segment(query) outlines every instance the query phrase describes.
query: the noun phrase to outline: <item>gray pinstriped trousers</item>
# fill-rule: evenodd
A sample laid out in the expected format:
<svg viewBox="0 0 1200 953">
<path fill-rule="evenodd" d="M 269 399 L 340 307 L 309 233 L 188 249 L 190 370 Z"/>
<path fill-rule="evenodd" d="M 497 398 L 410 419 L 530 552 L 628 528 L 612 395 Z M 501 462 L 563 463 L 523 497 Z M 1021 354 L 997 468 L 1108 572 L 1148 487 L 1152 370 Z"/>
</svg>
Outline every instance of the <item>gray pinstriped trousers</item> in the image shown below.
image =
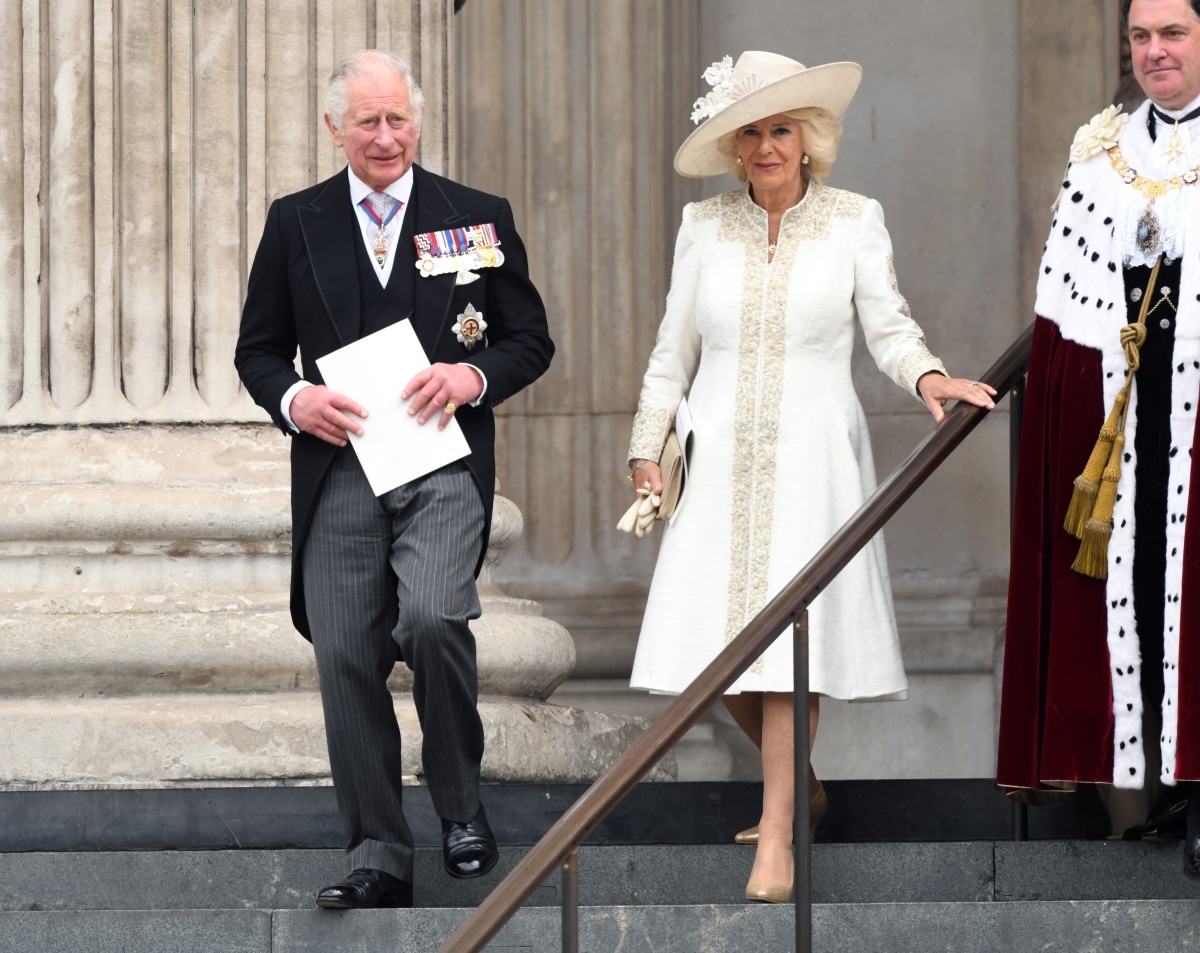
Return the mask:
<svg viewBox="0 0 1200 953">
<path fill-rule="evenodd" d="M 424 735 L 422 759 L 435 810 L 444 818 L 466 823 L 476 812 L 484 738 L 479 715 L 475 642 L 467 623 L 481 614 L 473 573 L 485 515 L 471 472 L 461 461 L 375 498 L 353 451 L 348 448 L 336 455 L 319 497 L 304 555 L 304 589 L 318 670 L 329 754 L 339 809 L 347 834 L 350 868 L 370 867 L 412 881 L 413 839 L 401 807 L 401 737 L 386 681 L 397 659 L 397 647 L 414 674 L 414 700 Z"/>
</svg>

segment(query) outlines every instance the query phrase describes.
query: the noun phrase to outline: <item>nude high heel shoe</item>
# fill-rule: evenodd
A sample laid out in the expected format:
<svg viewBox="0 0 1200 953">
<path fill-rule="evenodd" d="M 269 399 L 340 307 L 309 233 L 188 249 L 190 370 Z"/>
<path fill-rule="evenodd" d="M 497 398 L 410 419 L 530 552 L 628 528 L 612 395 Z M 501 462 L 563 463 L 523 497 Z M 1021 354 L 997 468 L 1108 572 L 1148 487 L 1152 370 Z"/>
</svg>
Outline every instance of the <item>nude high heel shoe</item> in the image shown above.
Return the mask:
<svg viewBox="0 0 1200 953">
<path fill-rule="evenodd" d="M 781 904 L 789 903 L 792 897 L 794 873 L 794 863 L 788 863 L 788 882 L 775 882 L 763 879 L 756 879 L 752 876 L 745 889 L 745 900 L 755 902 Z M 793 845 L 787 844 L 787 856 L 789 861 L 793 861 Z"/>
<path fill-rule="evenodd" d="M 756 845 L 758 841 L 758 826 L 756 825 L 735 834 L 734 841 L 737 844 L 750 845 Z"/>
<path fill-rule="evenodd" d="M 751 879 L 747 885 L 745 893 L 745 899 L 754 902 L 781 904 L 786 904 L 791 902 L 793 887 L 791 880 L 786 884 L 779 884 Z"/>
<path fill-rule="evenodd" d="M 827 794 L 822 784 L 810 767 L 809 787 L 810 795 L 810 809 L 809 842 L 813 842 L 816 828 L 819 822 L 827 812 L 828 804 Z M 756 845 L 758 841 L 758 829 L 757 825 L 737 833 L 734 838 L 734 843 L 748 845 Z"/>
</svg>

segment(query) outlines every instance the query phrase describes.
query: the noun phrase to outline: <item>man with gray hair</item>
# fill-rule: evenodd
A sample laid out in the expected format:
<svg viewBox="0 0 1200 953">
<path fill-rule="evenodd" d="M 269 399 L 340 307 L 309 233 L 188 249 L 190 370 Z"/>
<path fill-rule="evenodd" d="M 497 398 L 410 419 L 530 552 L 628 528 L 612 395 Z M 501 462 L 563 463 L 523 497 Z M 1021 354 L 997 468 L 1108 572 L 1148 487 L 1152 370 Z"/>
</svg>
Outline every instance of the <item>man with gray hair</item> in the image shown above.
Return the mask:
<svg viewBox="0 0 1200 953">
<path fill-rule="evenodd" d="M 317 906 L 334 909 L 412 906 L 413 839 L 401 807 L 401 740 L 387 679 L 398 659 L 413 670 L 413 697 L 423 729 L 423 772 L 442 823 L 444 870 L 457 879 L 483 875 L 495 865 L 498 851 L 478 794 L 484 735 L 478 713 L 475 644 L 467 623 L 481 614 L 475 583 L 489 534 L 495 472 L 493 408 L 544 373 L 553 354 L 544 307 L 528 276 L 527 257 L 507 202 L 435 175 L 414 164 L 424 100 L 406 62 L 390 54 L 368 49 L 340 62 L 327 84 L 325 123 L 349 165 L 330 179 L 272 203 L 249 279 L 235 361 L 248 392 L 292 441 L 292 619 L 315 649 L 333 780 L 348 839 L 349 877 L 318 892 Z M 325 386 L 316 359 L 404 319 L 408 320 L 432 365 L 409 380 L 398 380 L 396 397 L 421 424 L 443 428 L 456 419 L 471 451 L 467 457 L 375 497 L 347 437 L 364 435 L 370 409 Z M 298 350 L 304 376 L 294 369 Z"/>
</svg>

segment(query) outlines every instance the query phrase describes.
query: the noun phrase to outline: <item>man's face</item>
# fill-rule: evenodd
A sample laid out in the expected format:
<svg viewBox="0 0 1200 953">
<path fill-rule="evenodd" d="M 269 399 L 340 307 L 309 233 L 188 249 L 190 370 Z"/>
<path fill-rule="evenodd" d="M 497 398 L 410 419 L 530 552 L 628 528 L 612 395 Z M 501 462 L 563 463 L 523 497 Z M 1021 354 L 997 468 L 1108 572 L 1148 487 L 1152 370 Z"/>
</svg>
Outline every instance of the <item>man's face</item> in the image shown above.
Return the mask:
<svg viewBox="0 0 1200 953">
<path fill-rule="evenodd" d="M 336 145 L 343 149 L 350 167 L 357 176 L 375 191 L 381 191 L 404 175 L 413 163 L 421 129 L 416 125 L 407 82 L 402 76 L 382 72 L 348 80 L 346 85 L 347 107 L 340 133 L 327 114 L 325 120 Z"/>
<path fill-rule="evenodd" d="M 1129 17 L 1129 34 L 1135 78 L 1149 99 L 1161 108 L 1173 110 L 1183 108 L 1200 94 L 1200 19 L 1196 18 L 1190 0 L 1132 0 Z"/>
</svg>

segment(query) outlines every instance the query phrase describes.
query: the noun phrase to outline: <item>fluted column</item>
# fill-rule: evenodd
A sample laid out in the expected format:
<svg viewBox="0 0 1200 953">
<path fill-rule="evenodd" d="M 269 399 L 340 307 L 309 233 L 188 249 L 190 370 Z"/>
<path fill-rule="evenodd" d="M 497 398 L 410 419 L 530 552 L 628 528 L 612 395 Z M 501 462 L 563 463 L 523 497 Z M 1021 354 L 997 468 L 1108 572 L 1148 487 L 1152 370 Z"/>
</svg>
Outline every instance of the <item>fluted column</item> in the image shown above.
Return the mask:
<svg viewBox="0 0 1200 953">
<path fill-rule="evenodd" d="M 678 57 L 690 58 L 696 21 L 693 0 L 649 4 L 630 0 L 567 4 L 558 0 L 470 1 L 459 15 L 459 166 L 464 182 L 508 197 L 530 253 L 531 272 L 545 300 L 558 352 L 545 379 L 500 409 L 498 466 L 502 485 L 526 516 L 526 533 L 507 565 L 507 584 L 513 591 L 556 595 L 548 612 L 571 623 L 585 673 L 607 665 L 617 674 L 628 659 L 628 628 L 619 647 L 588 639 L 587 628 L 620 626 L 644 591 L 656 548 L 611 531 L 629 496 L 621 455 L 627 442 L 641 377 L 653 342 L 667 288 L 674 237 L 687 188 L 670 170 L 674 149 L 685 133 L 693 89 L 674 85 L 698 70 L 675 63 Z"/>
<path fill-rule="evenodd" d="M 373 0 L 246 0 L 239 4 L 202 0 L 27 0 L 5 3 L 0 11 L 0 114 L 10 132 L 0 149 L 0 424 L 261 421 L 262 415 L 242 390 L 231 362 L 246 279 L 270 200 L 331 174 L 344 164 L 321 121 L 323 81 L 339 58 L 364 46 L 381 45 L 409 58 L 430 102 L 420 157 L 426 168 L 448 172 L 454 138 L 445 107 L 453 82 L 449 0 L 390 3 Z"/>
</svg>

